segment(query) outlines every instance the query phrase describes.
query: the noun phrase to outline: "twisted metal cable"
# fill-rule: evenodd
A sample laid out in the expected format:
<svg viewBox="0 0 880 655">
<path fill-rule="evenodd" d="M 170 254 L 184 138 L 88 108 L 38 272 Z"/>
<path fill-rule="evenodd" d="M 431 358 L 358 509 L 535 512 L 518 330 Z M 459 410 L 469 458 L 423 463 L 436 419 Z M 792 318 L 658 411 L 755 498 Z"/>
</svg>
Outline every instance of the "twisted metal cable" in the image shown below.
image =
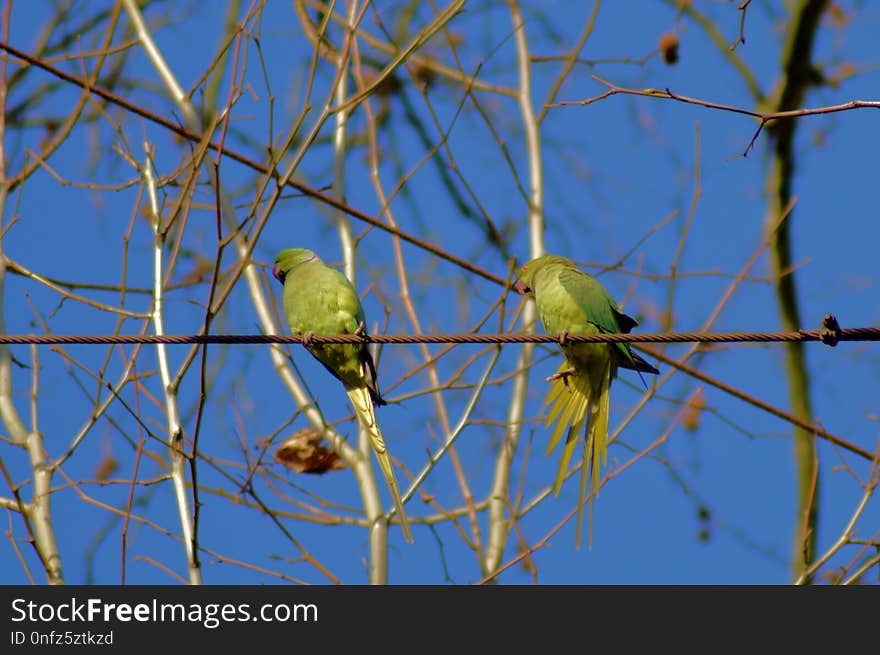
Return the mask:
<svg viewBox="0 0 880 655">
<path fill-rule="evenodd" d="M 714 333 L 696 332 L 628 334 L 621 333 L 540 335 L 527 333 L 485 334 L 466 333 L 462 334 L 310 335 L 244 335 L 222 334 L 194 335 L 66 335 L 42 334 L 0 335 L 0 344 L 155 344 L 301 344 L 306 345 L 364 343 L 391 344 L 419 344 L 450 343 L 465 344 L 556 343 L 562 345 L 569 343 L 671 343 L 690 342 L 713 343 L 752 342 L 801 342 L 818 341 L 833 346 L 842 341 L 880 341 L 880 327 L 840 328 L 833 316 L 827 314 L 820 329 L 788 332 L 730 332 Z"/>
</svg>

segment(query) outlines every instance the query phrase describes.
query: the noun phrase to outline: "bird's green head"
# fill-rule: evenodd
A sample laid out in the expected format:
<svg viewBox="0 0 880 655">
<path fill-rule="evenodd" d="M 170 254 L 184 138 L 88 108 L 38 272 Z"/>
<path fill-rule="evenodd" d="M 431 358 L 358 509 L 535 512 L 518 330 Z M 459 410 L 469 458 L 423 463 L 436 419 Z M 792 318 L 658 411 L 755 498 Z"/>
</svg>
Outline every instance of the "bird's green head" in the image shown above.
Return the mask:
<svg viewBox="0 0 880 655">
<path fill-rule="evenodd" d="M 515 287 L 520 293 L 526 295 L 534 292 L 535 283 L 535 279 L 540 270 L 551 264 L 559 264 L 563 265 L 571 262 L 565 258 L 553 255 L 544 255 L 544 256 L 536 258 L 523 265 L 517 274 L 518 280 Z"/>
<path fill-rule="evenodd" d="M 277 255 L 273 268 L 273 276 L 283 284 L 286 277 L 292 269 L 307 262 L 316 260 L 320 261 L 317 255 L 311 250 L 303 248 L 291 248 L 283 250 Z"/>
</svg>

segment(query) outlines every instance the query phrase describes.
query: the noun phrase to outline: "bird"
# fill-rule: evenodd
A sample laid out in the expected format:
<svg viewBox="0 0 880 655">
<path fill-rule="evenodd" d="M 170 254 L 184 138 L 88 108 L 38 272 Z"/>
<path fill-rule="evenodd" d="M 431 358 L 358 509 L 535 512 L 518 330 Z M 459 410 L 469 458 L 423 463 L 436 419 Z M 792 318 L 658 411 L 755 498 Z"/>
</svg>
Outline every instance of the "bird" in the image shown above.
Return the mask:
<svg viewBox="0 0 880 655">
<path fill-rule="evenodd" d="M 584 454 L 581 466 L 580 500 L 578 506 L 576 547 L 580 547 L 583 507 L 588 477 L 591 482 L 590 509 L 590 541 L 592 541 L 592 507 L 599 490 L 601 466 L 607 464 L 608 432 L 611 381 L 616 377 L 619 367 L 643 373 L 658 374 L 659 370 L 634 352 L 627 343 L 589 342 L 567 342 L 568 335 L 589 335 L 607 333 L 629 333 L 638 323 L 623 312 L 602 284 L 592 276 L 579 269 L 571 259 L 555 255 L 543 255 L 524 264 L 518 272 L 516 288 L 521 294 L 533 296 L 545 332 L 559 335 L 564 359 L 556 373 L 546 379 L 551 383 L 545 402 L 545 428 L 555 422 L 547 447 L 547 456 L 553 451 L 563 434 L 568 432 L 553 489 L 554 495 L 558 495 L 564 481 L 568 466 L 582 431 L 584 436 Z"/>
<path fill-rule="evenodd" d="M 380 394 L 374 360 L 365 343 L 323 344 L 311 343 L 312 337 L 317 335 L 366 334 L 364 309 L 353 286 L 343 273 L 325 264 L 314 251 L 303 248 L 289 248 L 281 251 L 276 257 L 273 268 L 273 275 L 283 286 L 283 310 L 292 333 L 303 337 L 303 345 L 329 372 L 343 384 L 360 423 L 366 431 L 392 498 L 404 537 L 409 544 L 413 539 L 385 442 L 373 407 L 387 404 Z"/>
</svg>

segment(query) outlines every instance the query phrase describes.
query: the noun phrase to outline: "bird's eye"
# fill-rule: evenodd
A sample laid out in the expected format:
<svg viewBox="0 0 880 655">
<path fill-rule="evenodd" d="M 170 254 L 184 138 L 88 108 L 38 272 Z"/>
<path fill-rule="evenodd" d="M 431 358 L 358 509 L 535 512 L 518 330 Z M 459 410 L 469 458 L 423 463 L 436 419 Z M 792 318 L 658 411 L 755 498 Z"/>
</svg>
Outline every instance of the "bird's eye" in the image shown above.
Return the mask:
<svg viewBox="0 0 880 655">
<path fill-rule="evenodd" d="M 286 275 L 284 271 L 280 267 L 280 266 L 277 262 L 273 267 L 272 272 L 274 277 L 280 281 L 283 285 Z"/>
</svg>

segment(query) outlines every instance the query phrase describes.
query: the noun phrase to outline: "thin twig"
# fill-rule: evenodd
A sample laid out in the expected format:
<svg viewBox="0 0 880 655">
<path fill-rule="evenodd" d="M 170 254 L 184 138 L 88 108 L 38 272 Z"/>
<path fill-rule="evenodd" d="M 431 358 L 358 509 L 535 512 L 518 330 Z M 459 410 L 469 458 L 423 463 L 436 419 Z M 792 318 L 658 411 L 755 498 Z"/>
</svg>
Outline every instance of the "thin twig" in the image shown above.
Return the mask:
<svg viewBox="0 0 880 655">
<path fill-rule="evenodd" d="M 759 125 L 742 155 L 747 156 L 761 132 L 768 123 L 784 120 L 795 119 L 806 116 L 820 115 L 863 108 L 880 109 L 880 100 L 855 100 L 835 105 L 768 112 L 764 112 L 700 99 L 673 93 L 669 88 L 661 89 L 654 88 L 636 89 L 621 87 L 592 74 L 593 79 L 609 89 L 603 93 L 580 101 L 560 101 L 547 106 L 551 107 L 572 106 L 585 106 L 615 95 L 621 94 L 656 98 L 676 101 L 712 109 L 742 114 L 759 120 Z"/>
</svg>

